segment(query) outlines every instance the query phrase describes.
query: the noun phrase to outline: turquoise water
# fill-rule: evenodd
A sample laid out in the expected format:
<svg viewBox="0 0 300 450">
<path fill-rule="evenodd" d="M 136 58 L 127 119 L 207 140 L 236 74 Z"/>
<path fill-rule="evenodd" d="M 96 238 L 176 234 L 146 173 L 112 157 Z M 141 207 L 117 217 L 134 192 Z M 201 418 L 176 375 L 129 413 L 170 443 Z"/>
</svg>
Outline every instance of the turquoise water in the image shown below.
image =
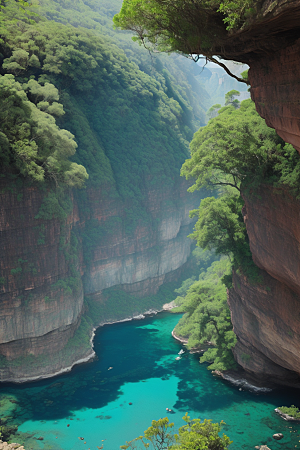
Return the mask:
<svg viewBox="0 0 300 450">
<path fill-rule="evenodd" d="M 96 450 L 103 445 L 103 450 L 117 450 L 119 446 L 141 434 L 151 424 L 151 420 L 166 416 L 167 406 L 176 412 L 168 416 L 177 427 L 183 424 L 182 417 L 187 411 L 192 418 L 209 419 L 226 422 L 223 431 L 234 441 L 230 450 L 253 450 L 255 445 L 267 444 L 272 450 L 288 450 L 300 448 L 300 427 L 285 422 L 272 411 L 277 406 L 295 404 L 300 406 L 300 395 L 297 391 L 287 390 L 259 395 L 243 391 L 211 375 L 204 365 L 199 364 L 197 355 L 184 354 L 181 360 L 174 360 L 182 346 L 172 338 L 171 332 L 178 320 L 178 316 L 167 313 L 161 313 L 154 317 L 139 321 L 126 322 L 99 328 L 95 338 L 95 349 L 99 360 L 75 368 L 72 372 L 49 380 L 18 386 L 2 385 L 0 392 L 0 415 L 10 416 L 19 426 L 20 435 L 14 438 L 20 442 L 24 438 L 26 449 L 83 450 Z M 274 441 L 271 436 L 276 432 L 282 432 L 285 438 L 280 441 Z"/>
</svg>

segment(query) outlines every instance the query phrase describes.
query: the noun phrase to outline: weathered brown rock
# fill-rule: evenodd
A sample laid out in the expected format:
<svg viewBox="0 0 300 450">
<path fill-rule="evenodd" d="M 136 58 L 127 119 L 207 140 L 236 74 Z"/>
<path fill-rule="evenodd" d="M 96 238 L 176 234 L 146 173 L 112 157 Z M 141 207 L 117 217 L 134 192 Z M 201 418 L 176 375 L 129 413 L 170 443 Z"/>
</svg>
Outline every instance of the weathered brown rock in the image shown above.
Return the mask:
<svg viewBox="0 0 300 450">
<path fill-rule="evenodd" d="M 264 55 L 264 57 L 251 62 L 249 73 L 249 79 L 251 83 L 251 97 L 255 102 L 257 111 L 266 121 L 267 125 L 275 129 L 276 131 L 285 141 L 291 143 L 300 153 L 300 82 L 298 74 L 298 69 L 300 61 L 300 38 L 293 43 L 293 44 L 270 55 Z"/>
<path fill-rule="evenodd" d="M 126 232 L 122 221 L 116 222 L 112 233 L 108 233 L 103 241 L 95 245 L 93 249 L 93 258 L 84 275 L 84 289 L 86 294 L 92 295 L 112 286 L 122 286 L 128 292 L 141 296 L 149 295 L 157 292 L 158 288 L 165 280 L 165 275 L 178 269 L 186 262 L 190 252 L 190 240 L 186 239 L 191 221 L 189 217 L 189 210 L 199 205 L 199 196 L 192 196 L 186 193 L 188 185 L 184 180 L 179 179 L 175 190 L 160 191 L 158 187 L 146 193 L 146 199 L 145 204 L 152 222 L 142 223 L 131 233 Z M 108 219 L 122 216 L 125 205 L 120 202 L 114 201 L 108 216 L 102 214 L 108 209 L 102 198 L 101 203 L 93 190 L 89 195 L 92 213 L 91 218 L 99 220 L 101 224 L 105 225 Z"/>
<path fill-rule="evenodd" d="M 274 278 L 283 283 L 294 291 L 300 295 L 300 233 L 299 210 L 299 201 L 292 197 L 286 189 L 276 189 L 270 186 L 260 186 L 260 188 L 252 197 L 244 197 L 246 206 L 244 218 L 250 242 L 250 247 L 255 264 Z"/>
<path fill-rule="evenodd" d="M 300 387 L 300 343 L 299 315 L 300 311 L 300 297 L 285 285 L 269 276 L 266 272 L 261 271 L 261 284 L 251 283 L 245 277 L 235 273 L 233 279 L 234 287 L 229 294 L 229 304 L 231 311 L 234 330 L 238 338 L 238 342 L 234 350 L 234 354 L 237 361 L 244 369 L 268 385 L 275 383 Z"/>
<path fill-rule="evenodd" d="M 299 202 L 290 195 L 286 189 L 276 189 L 269 186 L 261 186 L 258 192 L 254 195 L 245 197 L 244 218 L 247 228 L 253 260 L 260 269 L 260 282 L 247 280 L 245 276 L 235 273 L 233 279 L 234 287 L 229 294 L 229 301 L 234 329 L 238 337 L 238 342 L 234 350 L 235 357 L 239 364 L 247 371 L 268 383 L 273 382 L 278 384 L 289 385 L 300 387 L 300 330 L 299 326 L 300 308 L 300 281 L 299 277 L 300 247 Z"/>
</svg>

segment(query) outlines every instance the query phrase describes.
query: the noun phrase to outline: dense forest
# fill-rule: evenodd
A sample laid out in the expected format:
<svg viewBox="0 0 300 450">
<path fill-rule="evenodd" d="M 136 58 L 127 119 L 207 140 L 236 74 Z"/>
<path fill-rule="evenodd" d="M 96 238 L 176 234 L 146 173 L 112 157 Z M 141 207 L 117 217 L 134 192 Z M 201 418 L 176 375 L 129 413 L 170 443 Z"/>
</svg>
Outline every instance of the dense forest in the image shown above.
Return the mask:
<svg viewBox="0 0 300 450">
<path fill-rule="evenodd" d="M 243 205 L 242 192 L 255 195 L 255 188 L 262 182 L 275 185 L 286 184 L 298 195 L 299 177 L 299 163 L 294 147 L 283 142 L 256 113 L 251 100 L 237 101 L 238 91 L 230 91 L 225 98 L 225 106 L 215 105 L 209 110 L 212 118 L 207 125 L 204 110 L 210 106 L 208 95 L 196 78 L 190 62 L 177 55 L 173 57 L 151 55 L 143 48 L 135 47 L 128 32 L 114 32 L 111 21 L 121 2 L 77 1 L 41 1 L 39 5 L 8 1 L 2 9 L 0 26 L 2 63 L 0 83 L 1 98 L 5 106 L 1 112 L 1 159 L 4 177 L 45 187 L 45 198 L 37 218 L 49 219 L 57 217 L 63 220 L 70 206 L 67 190 L 74 187 L 100 187 L 110 198 L 120 198 L 125 204 L 123 220 L 128 231 L 132 231 L 138 222 L 148 220 L 144 203 L 146 190 L 159 184 L 161 190 L 174 186 L 174 178 L 188 154 L 188 143 L 199 126 L 191 145 L 191 157 L 183 165 L 182 174 L 196 183 L 189 190 L 205 188 L 214 191 L 214 196 L 203 200 L 199 208 L 190 213 L 198 218 L 192 237 L 200 247 L 228 257 L 234 270 L 241 270 L 254 280 L 258 281 L 256 268 L 253 263 L 241 210 Z M 229 350 L 234 344 L 225 303 L 225 287 L 219 282 L 221 272 L 226 286 L 231 287 L 227 264 L 218 262 L 189 289 L 180 308 L 189 312 L 179 326 L 180 333 L 187 337 L 191 322 L 200 323 L 196 312 L 203 291 L 209 299 L 220 297 L 217 315 L 222 323 L 222 342 L 227 339 Z M 105 234 L 106 228 L 93 219 L 84 189 L 76 191 L 81 212 L 88 219 L 82 236 L 86 263 L 91 259 L 92 245 Z M 198 338 L 192 331 L 191 348 L 207 340 L 215 342 L 220 338 L 217 325 L 212 327 L 213 321 L 206 318 Z M 202 360 L 215 361 L 215 367 L 224 368 L 233 364 L 222 365 L 221 359 L 210 350 Z M 121 27 L 118 17 L 123 17 L 123 11 L 114 21 Z"/>
</svg>

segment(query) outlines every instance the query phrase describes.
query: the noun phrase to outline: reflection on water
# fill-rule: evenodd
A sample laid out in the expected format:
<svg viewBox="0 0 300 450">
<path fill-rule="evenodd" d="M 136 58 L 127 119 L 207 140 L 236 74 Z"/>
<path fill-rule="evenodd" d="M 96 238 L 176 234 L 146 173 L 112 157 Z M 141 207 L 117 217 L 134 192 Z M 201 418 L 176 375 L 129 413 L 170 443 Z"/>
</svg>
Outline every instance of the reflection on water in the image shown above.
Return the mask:
<svg viewBox="0 0 300 450">
<path fill-rule="evenodd" d="M 166 407 L 176 411 L 169 418 L 177 427 L 183 424 L 182 417 L 187 411 L 192 418 L 208 418 L 214 421 L 224 420 L 226 424 L 223 431 L 234 441 L 230 450 L 252 450 L 255 445 L 267 444 L 273 450 L 291 450 L 300 447 L 298 427 L 284 421 L 273 412 L 274 408 L 281 405 L 300 404 L 298 391 L 287 390 L 257 395 L 246 391 L 242 391 L 226 382 L 212 376 L 205 366 L 199 364 L 197 355 L 183 354 L 180 360 L 175 359 L 182 346 L 172 338 L 171 332 L 178 320 L 178 316 L 167 313 L 162 313 L 157 316 L 140 321 L 127 322 L 103 327 L 98 331 L 95 340 L 95 350 L 98 356 L 97 361 L 75 368 L 72 372 L 52 379 L 19 386 L 2 385 L 0 401 L 1 418 L 5 417 L 8 425 L 19 424 L 19 433 L 14 440 L 25 444 L 26 450 L 34 449 L 73 450 L 81 449 L 90 450 L 103 446 L 103 450 L 117 450 L 119 446 L 139 435 L 150 425 L 151 420 L 166 416 Z M 281 431 L 285 437 L 280 441 L 275 441 L 271 435 Z"/>
</svg>

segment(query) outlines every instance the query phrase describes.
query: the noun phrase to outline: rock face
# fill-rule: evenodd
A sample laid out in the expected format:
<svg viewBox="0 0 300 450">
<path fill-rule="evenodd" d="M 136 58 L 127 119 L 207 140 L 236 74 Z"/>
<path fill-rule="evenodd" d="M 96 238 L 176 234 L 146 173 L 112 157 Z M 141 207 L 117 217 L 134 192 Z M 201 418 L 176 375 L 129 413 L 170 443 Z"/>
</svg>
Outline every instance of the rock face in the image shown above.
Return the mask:
<svg viewBox="0 0 300 450">
<path fill-rule="evenodd" d="M 255 102 L 257 111 L 266 121 L 267 125 L 276 129 L 276 131 L 285 141 L 291 143 L 300 153 L 300 107 L 299 103 L 300 91 L 300 86 L 297 67 L 299 67 L 300 59 L 300 38 L 295 43 L 271 55 L 264 55 L 264 57 L 250 63 L 249 77 L 251 84 L 251 97 Z"/>
<path fill-rule="evenodd" d="M 161 192 L 157 189 L 147 192 L 146 205 L 150 220 L 138 227 L 131 233 L 126 232 L 122 221 L 115 222 L 112 233 L 107 233 L 104 239 L 94 246 L 92 261 L 84 275 L 84 290 L 87 295 L 98 293 L 107 288 L 121 284 L 127 292 L 135 293 L 142 296 L 156 293 L 159 287 L 163 283 L 165 275 L 181 267 L 187 260 L 190 253 L 191 241 L 186 238 L 190 227 L 189 211 L 199 203 L 199 196 L 194 197 L 186 193 L 188 185 L 184 180 L 180 180 L 175 190 Z M 102 222 L 101 208 L 97 207 L 94 195 L 90 200 L 94 206 L 92 218 Z M 115 216 L 111 215 L 110 219 L 119 217 L 122 212 L 122 203 L 114 207 Z M 155 280 L 154 284 L 150 280 Z"/>
<path fill-rule="evenodd" d="M 75 290 L 67 292 L 59 285 L 59 280 L 67 279 L 70 271 L 65 252 L 59 249 L 63 243 L 68 248 L 72 225 L 77 217 L 73 210 L 65 222 L 63 232 L 59 220 L 45 221 L 36 218 L 45 193 L 29 187 L 14 192 L 13 184 L 2 178 L 0 227 L 1 233 L 1 287 L 0 320 L 1 361 L 0 378 L 14 380 L 33 377 L 33 360 L 48 354 L 48 361 L 41 369 L 41 375 L 45 375 L 48 371 L 54 373 L 72 365 L 77 359 L 87 358 L 88 354 L 85 348 L 75 357 L 71 355 L 53 365 L 52 355 L 58 355 L 78 327 L 83 306 L 83 286 L 79 284 Z"/>
<path fill-rule="evenodd" d="M 245 199 L 245 220 L 254 262 L 260 269 L 260 280 L 251 282 L 244 276 L 235 273 L 233 279 L 234 287 L 229 294 L 229 301 L 234 329 L 238 337 L 238 342 L 234 351 L 236 359 L 241 366 L 261 381 L 300 387 L 300 349 L 299 345 L 300 335 L 299 323 L 300 311 L 299 251 L 300 231 L 298 219 L 299 213 L 299 203 L 283 190 L 275 190 L 267 186 L 262 186 L 256 195 Z"/>
<path fill-rule="evenodd" d="M 191 241 L 187 238 L 190 222 L 187 211 L 199 205 L 199 195 L 191 198 L 186 191 L 188 186 L 184 180 L 180 180 L 175 191 L 161 191 L 158 187 L 148 194 L 148 222 L 137 221 L 131 231 L 125 230 L 123 214 L 126 206 L 121 201 L 99 191 L 90 189 L 87 193 L 90 215 L 86 215 L 70 192 L 72 203 L 66 218 L 55 219 L 37 218 L 46 193 L 35 188 L 15 186 L 4 178 L 0 178 L 0 201 L 3 206 L 0 221 L 1 268 L 0 337 L 0 353 L 1 357 L 0 380 L 21 381 L 50 376 L 62 371 L 69 370 L 75 362 L 89 360 L 94 354 L 91 346 L 92 326 L 81 319 L 84 309 L 84 295 L 100 297 L 104 289 L 117 285 L 138 297 L 156 293 L 160 285 L 180 268 L 189 258 Z M 85 343 L 75 341 L 78 326 L 83 327 L 87 338 Z M 85 247 L 87 234 L 92 244 L 88 253 Z M 95 237 L 94 230 L 101 234 Z"/>
<path fill-rule="evenodd" d="M 262 186 L 255 196 L 245 198 L 245 220 L 254 262 L 261 270 L 261 283 L 251 282 L 235 272 L 233 279 L 234 285 L 229 294 L 229 302 L 232 313 L 232 319 L 238 339 L 234 352 L 237 360 L 242 367 L 258 380 L 270 384 L 270 380 L 276 383 L 300 387 L 299 327 L 300 307 L 300 247 L 299 202 L 285 190 Z M 251 97 L 259 114 L 266 120 L 267 125 L 275 129 L 280 136 L 300 153 L 300 85 L 298 71 L 300 60 L 300 1 L 294 0 L 272 2 L 265 0 L 259 4 L 260 14 L 248 26 L 236 33 L 229 35 L 220 54 L 226 59 L 233 59 L 250 65 L 249 75 Z"/>
</svg>

